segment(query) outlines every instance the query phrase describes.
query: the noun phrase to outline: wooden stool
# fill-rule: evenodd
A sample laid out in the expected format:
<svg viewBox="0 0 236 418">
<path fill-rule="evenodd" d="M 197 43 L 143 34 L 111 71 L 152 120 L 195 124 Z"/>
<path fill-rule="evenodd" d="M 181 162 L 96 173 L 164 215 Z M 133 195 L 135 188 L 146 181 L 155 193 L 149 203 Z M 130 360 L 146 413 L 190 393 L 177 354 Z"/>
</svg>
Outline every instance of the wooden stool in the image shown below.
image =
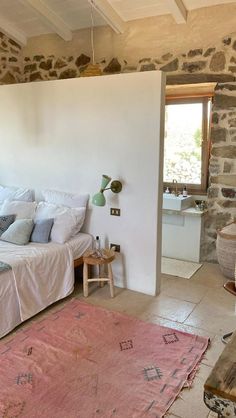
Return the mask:
<svg viewBox="0 0 236 418">
<path fill-rule="evenodd" d="M 103 286 L 104 282 L 109 282 L 110 288 L 110 292 L 112 299 L 114 296 L 114 285 L 112 269 L 111 264 L 115 257 L 115 253 L 113 250 L 106 249 L 102 250 L 103 257 L 98 257 L 94 256 L 90 253 L 84 255 L 83 260 L 84 264 L 83 271 L 83 287 L 84 297 L 88 297 L 88 282 L 99 282 L 100 285 Z M 99 268 L 99 277 L 89 278 L 89 266 L 93 266 L 98 264 Z M 108 277 L 101 277 L 100 267 L 106 265 L 107 265 L 108 269 Z"/>
</svg>

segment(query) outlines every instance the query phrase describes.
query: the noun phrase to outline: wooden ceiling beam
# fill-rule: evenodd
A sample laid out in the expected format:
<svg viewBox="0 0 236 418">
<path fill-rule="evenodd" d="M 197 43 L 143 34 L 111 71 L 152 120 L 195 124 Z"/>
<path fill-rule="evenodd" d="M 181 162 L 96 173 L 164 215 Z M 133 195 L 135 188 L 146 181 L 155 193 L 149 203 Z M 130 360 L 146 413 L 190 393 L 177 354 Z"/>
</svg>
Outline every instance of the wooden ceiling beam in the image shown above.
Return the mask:
<svg viewBox="0 0 236 418">
<path fill-rule="evenodd" d="M 26 6 L 30 6 L 37 14 L 42 20 L 53 32 L 57 33 L 60 37 L 66 41 L 68 41 L 72 40 L 72 32 L 63 19 L 59 16 L 52 10 L 41 0 L 22 0 L 23 2 Z"/>
<path fill-rule="evenodd" d="M 188 12 L 182 0 L 165 0 L 166 4 L 168 7 L 170 13 L 171 13 L 177 24 L 180 24 L 187 23 L 187 20 Z"/>
<path fill-rule="evenodd" d="M 125 29 L 125 23 L 118 13 L 116 11 L 107 0 L 88 0 L 88 1 L 91 5 L 103 18 L 107 23 L 117 34 L 121 34 L 124 33 Z"/>
<path fill-rule="evenodd" d="M 14 25 L 4 18 L 2 17 L 0 17 L 0 31 L 1 31 L 7 36 L 18 43 L 22 46 L 25 46 L 27 42 L 27 38 L 25 34 L 21 31 L 17 29 Z"/>
</svg>

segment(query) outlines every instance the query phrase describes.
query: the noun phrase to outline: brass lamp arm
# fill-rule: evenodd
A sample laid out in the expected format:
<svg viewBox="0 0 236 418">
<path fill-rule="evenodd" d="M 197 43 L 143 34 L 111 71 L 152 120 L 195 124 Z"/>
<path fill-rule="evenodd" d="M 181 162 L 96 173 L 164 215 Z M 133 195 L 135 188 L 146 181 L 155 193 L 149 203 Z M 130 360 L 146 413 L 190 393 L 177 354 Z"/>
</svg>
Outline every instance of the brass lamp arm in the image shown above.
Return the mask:
<svg viewBox="0 0 236 418">
<path fill-rule="evenodd" d="M 119 193 L 122 189 L 122 183 L 120 181 L 116 180 L 114 180 L 113 182 L 112 180 L 110 187 L 111 185 L 111 187 L 103 189 L 100 190 L 101 194 L 102 193 L 106 190 L 110 190 L 114 193 Z"/>
</svg>

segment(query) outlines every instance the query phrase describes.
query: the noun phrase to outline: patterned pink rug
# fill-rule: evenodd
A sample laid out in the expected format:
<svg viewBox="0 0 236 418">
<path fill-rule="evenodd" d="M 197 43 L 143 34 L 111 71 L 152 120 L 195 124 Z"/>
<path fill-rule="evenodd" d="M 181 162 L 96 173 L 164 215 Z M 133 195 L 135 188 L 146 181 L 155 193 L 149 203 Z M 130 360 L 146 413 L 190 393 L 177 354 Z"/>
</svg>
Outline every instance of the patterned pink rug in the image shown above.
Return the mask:
<svg viewBox="0 0 236 418">
<path fill-rule="evenodd" d="M 208 339 L 147 323 L 125 315 L 96 307 L 74 299 L 55 313 L 51 313 L 43 320 L 33 323 L 29 328 L 18 333 L 9 342 L 0 342 L 0 418 L 150 418 L 159 418 L 163 416 L 193 373 L 208 345 Z"/>
</svg>

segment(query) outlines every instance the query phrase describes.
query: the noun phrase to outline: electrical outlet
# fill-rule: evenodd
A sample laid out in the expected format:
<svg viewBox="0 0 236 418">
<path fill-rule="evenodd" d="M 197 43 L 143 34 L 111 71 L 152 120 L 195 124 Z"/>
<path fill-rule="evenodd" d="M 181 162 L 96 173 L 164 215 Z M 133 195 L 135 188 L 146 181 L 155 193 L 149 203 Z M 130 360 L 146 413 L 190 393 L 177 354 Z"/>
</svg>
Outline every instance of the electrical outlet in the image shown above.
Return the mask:
<svg viewBox="0 0 236 418">
<path fill-rule="evenodd" d="M 120 209 L 118 208 L 111 208 L 110 211 L 110 215 L 115 216 L 120 216 Z"/>
<path fill-rule="evenodd" d="M 111 243 L 110 245 L 110 249 L 113 247 L 115 247 L 115 251 L 120 253 L 120 245 Z"/>
</svg>

